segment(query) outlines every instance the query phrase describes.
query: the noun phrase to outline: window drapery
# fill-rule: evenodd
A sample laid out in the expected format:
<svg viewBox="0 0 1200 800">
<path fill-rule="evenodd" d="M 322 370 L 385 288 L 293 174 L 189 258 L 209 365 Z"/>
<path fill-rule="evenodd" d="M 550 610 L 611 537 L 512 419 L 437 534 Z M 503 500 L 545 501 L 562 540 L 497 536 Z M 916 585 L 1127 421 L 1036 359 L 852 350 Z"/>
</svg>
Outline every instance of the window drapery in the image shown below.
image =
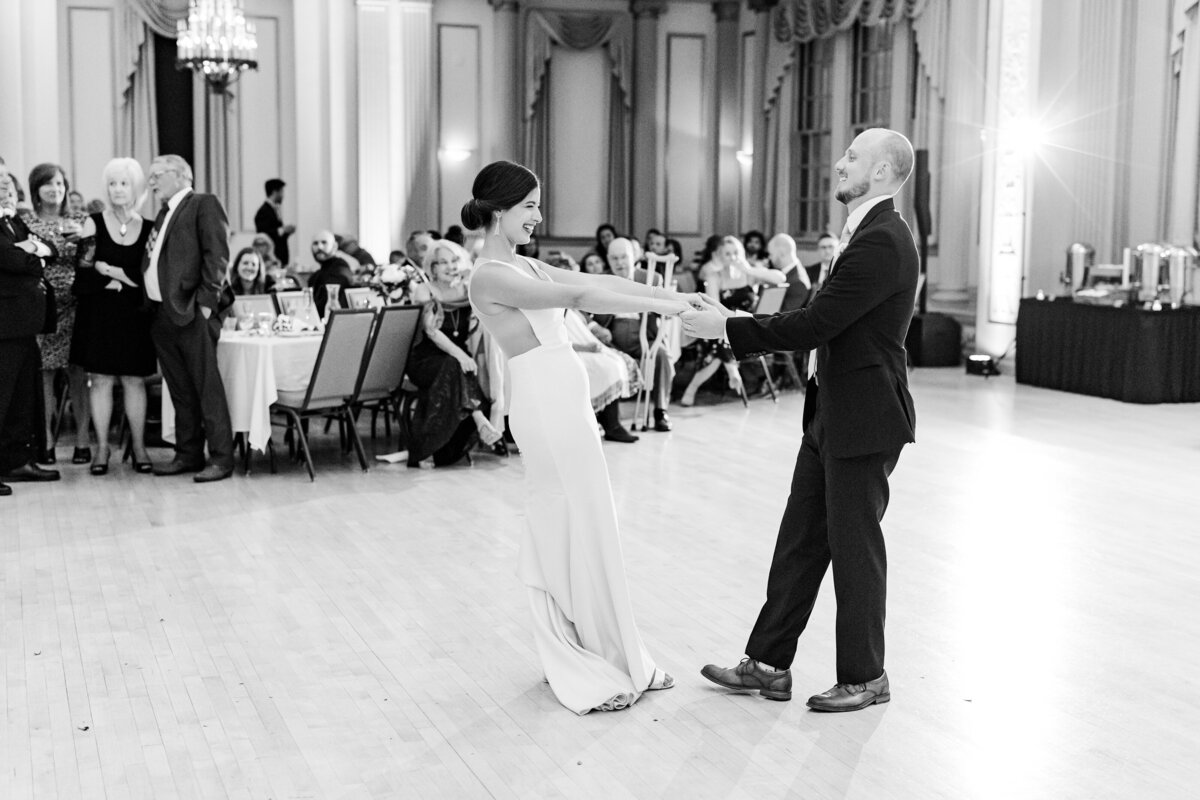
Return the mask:
<svg viewBox="0 0 1200 800">
<path fill-rule="evenodd" d="M 578 13 L 533 9 L 526 16 L 524 58 L 525 94 L 523 102 L 524 151 L 526 164 L 540 176 L 544 184 L 549 184 L 549 104 L 546 89 L 547 75 L 555 46 L 579 50 L 603 48 L 608 56 L 613 86 L 608 120 L 609 134 L 607 204 L 609 220 L 623 230 L 629 226 L 629 168 L 631 139 L 632 69 L 633 26 L 629 15 L 623 12 Z"/>
</svg>

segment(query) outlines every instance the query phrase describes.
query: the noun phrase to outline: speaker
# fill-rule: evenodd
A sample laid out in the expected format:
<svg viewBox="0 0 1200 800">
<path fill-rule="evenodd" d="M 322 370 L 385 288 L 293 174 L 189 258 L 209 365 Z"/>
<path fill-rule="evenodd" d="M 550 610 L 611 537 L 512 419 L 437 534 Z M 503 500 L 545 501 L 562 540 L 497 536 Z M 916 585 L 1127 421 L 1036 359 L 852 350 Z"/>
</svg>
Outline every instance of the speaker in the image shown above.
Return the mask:
<svg viewBox="0 0 1200 800">
<path fill-rule="evenodd" d="M 962 338 L 962 326 L 956 319 L 944 314 L 930 312 L 914 315 L 905 343 L 914 367 L 941 367 L 958 366 L 961 362 Z"/>
<path fill-rule="evenodd" d="M 917 149 L 915 153 L 914 176 L 914 208 L 918 232 L 921 237 L 929 237 L 932 233 L 930 206 L 930 190 L 929 155 L 926 149 Z"/>
</svg>

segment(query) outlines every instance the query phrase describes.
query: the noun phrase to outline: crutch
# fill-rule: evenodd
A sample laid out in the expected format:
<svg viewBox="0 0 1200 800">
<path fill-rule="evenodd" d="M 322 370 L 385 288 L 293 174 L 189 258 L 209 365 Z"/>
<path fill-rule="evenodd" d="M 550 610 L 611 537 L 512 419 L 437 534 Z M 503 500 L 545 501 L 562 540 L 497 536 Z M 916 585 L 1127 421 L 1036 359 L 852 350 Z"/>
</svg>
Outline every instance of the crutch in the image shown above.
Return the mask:
<svg viewBox="0 0 1200 800">
<path fill-rule="evenodd" d="M 654 364 L 657 351 L 666 347 L 666 338 L 669 333 L 668 325 L 660 324 L 654 341 L 649 343 L 648 336 L 649 312 L 640 314 L 639 341 L 642 355 L 640 366 L 642 373 L 641 386 L 636 397 L 633 420 L 629 429 L 635 431 L 639 429 L 639 423 L 643 430 L 649 430 L 652 406 L 651 392 L 654 388 L 655 375 Z M 657 263 L 664 263 L 663 286 L 669 290 L 674 290 L 673 269 L 678 257 L 672 253 L 665 256 L 646 252 L 645 284 L 653 288 Z"/>
</svg>

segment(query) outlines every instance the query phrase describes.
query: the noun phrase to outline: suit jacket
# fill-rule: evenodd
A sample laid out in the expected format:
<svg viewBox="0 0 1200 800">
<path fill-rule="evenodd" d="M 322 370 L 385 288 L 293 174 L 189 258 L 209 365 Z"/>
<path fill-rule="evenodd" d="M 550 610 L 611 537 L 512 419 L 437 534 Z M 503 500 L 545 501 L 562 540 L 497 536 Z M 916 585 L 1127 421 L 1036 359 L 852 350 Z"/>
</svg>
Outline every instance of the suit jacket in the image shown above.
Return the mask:
<svg viewBox="0 0 1200 800">
<path fill-rule="evenodd" d="M 814 290 L 818 287 L 818 282 L 821 269 L 821 262 L 817 261 L 815 264 L 803 267 L 810 279 L 810 283 Z"/>
<path fill-rule="evenodd" d="M 265 201 L 255 214 L 255 226 L 256 232 L 265 234 L 270 238 L 274 246 L 274 251 L 281 264 L 285 266 L 289 265 L 290 255 L 286 236 L 281 236 L 279 230 L 283 225 L 281 218 L 273 205 L 269 201 Z"/>
<path fill-rule="evenodd" d="M 734 354 L 743 359 L 776 350 L 818 350 L 817 389 L 806 396 L 804 415 L 806 427 L 815 413 L 818 392 L 829 454 L 846 459 L 896 448 L 915 440 L 915 411 L 907 383 L 905 339 L 913 312 L 920 259 L 910 230 L 889 199 L 871 208 L 837 260 L 824 286 L 804 309 L 759 318 L 743 317 L 728 319 L 726 329 Z"/>
<path fill-rule="evenodd" d="M 784 275 L 788 280 L 787 289 L 784 296 L 780 310 L 784 312 L 795 310 L 803 307 L 808 302 L 812 289 L 803 283 L 798 274 L 800 270 L 806 270 L 803 266 L 798 266 Z"/>
<path fill-rule="evenodd" d="M 23 241 L 29 237 L 29 230 L 18 216 L 9 219 L 12 230 L 0 220 L 0 339 L 12 339 L 32 337 L 41 333 L 45 316 L 46 300 L 42 284 L 44 268 L 42 259 L 16 246 L 16 242 Z M 53 253 L 53 245 L 46 243 Z"/>
<path fill-rule="evenodd" d="M 163 299 L 163 308 L 171 322 L 180 327 L 189 324 L 197 312 L 197 306 L 207 306 L 215 315 L 219 309 L 219 302 L 229 260 L 228 225 L 224 211 L 215 195 L 192 192 L 181 200 L 165 229 L 158 234 L 163 240 L 157 265 L 160 291 Z M 142 271 L 149 269 L 150 249 L 148 247 Z"/>
</svg>

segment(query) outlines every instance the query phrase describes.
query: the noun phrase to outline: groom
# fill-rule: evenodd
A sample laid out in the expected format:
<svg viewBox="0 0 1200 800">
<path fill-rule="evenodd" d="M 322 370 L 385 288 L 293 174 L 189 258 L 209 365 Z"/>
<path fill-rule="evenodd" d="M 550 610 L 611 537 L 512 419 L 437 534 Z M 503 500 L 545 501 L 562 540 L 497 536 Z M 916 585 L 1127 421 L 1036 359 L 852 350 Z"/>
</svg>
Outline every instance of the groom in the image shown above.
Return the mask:
<svg viewBox="0 0 1200 800">
<path fill-rule="evenodd" d="M 707 665 L 701 673 L 716 684 L 782 701 L 791 699 L 791 664 L 828 566 L 833 566 L 836 601 L 837 684 L 808 700 L 808 708 L 820 711 L 854 711 L 891 699 L 884 663 L 886 552 L 880 523 L 889 499 L 888 479 L 906 443 L 914 441 L 914 406 L 907 387 L 905 340 L 913 310 L 920 262 L 913 238 L 892 200 L 911 173 L 914 157 L 911 144 L 900 132 L 872 128 L 858 135 L 837 164 L 836 198 L 847 206 L 849 216 L 825 286 L 804 309 L 759 318 L 735 315 L 716 305 L 682 314 L 685 332 L 701 338 L 727 337 L 737 358 L 746 359 L 772 351 L 817 349 L 815 377 L 810 378 L 803 413 L 805 429 L 767 583 L 767 598 L 745 648 L 748 658 L 730 669 Z"/>
</svg>

